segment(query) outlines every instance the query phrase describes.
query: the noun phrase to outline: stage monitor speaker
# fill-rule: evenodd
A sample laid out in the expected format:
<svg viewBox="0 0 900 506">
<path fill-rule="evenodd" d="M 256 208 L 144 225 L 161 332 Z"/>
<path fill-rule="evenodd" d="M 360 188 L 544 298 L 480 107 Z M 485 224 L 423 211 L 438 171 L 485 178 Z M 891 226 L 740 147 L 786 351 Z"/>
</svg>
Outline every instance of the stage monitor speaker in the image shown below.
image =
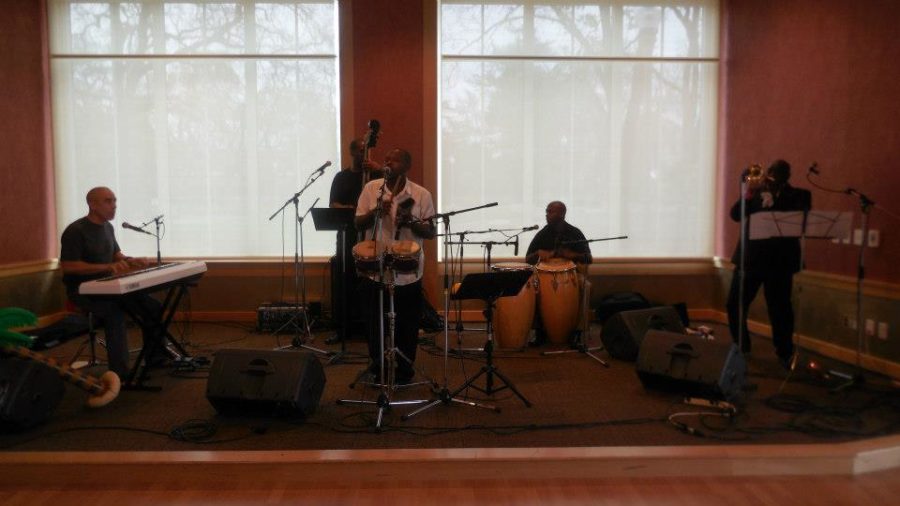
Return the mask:
<svg viewBox="0 0 900 506">
<path fill-rule="evenodd" d="M 0 357 L 0 429 L 13 431 L 25 429 L 44 422 L 50 418 L 63 398 L 65 388 L 63 381 L 53 369 L 41 363 L 20 358 L 8 357 Z"/>
<path fill-rule="evenodd" d="M 643 338 L 647 331 L 653 329 L 681 333 L 685 331 L 682 321 L 677 311 L 672 306 L 660 306 L 652 308 L 619 312 L 614 315 L 603 325 L 601 333 L 601 340 L 605 348 L 612 357 L 621 360 L 634 361 L 637 357 Z"/>
<path fill-rule="evenodd" d="M 688 395 L 727 400 L 731 401 L 739 395 L 745 378 L 746 363 L 738 348 L 730 341 L 718 341 L 706 339 L 702 336 L 675 333 L 650 329 L 644 337 L 637 360 L 637 373 L 645 388 L 683 393 Z"/>
<path fill-rule="evenodd" d="M 209 401 L 220 414 L 233 415 L 294 416 L 312 414 L 317 407 L 324 389 L 325 381 L 324 369 L 316 357 L 308 352 L 284 350 L 224 349 L 216 353 L 211 369 L 206 394 Z"/>
</svg>

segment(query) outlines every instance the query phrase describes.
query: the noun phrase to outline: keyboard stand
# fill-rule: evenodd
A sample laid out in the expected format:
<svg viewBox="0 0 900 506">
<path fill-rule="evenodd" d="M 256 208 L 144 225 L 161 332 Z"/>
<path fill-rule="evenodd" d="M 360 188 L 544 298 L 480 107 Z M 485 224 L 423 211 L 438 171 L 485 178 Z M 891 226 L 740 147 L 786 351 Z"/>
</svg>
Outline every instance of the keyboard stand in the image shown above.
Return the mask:
<svg viewBox="0 0 900 506">
<path fill-rule="evenodd" d="M 182 279 L 169 286 L 159 314 L 152 314 L 146 311 L 136 312 L 126 305 L 126 312 L 139 327 L 151 326 L 156 328 L 156 333 L 161 339 L 154 339 L 150 348 L 142 347 L 135 364 L 122 384 L 122 390 L 160 391 L 162 387 L 143 385 L 148 378 L 148 366 L 147 361 L 161 342 L 174 356 L 174 360 L 190 362 L 192 358 L 168 330 L 180 302 L 190 286 L 195 286 L 202 274 Z M 158 290 L 149 289 L 145 291 L 135 293 L 145 293 Z"/>
</svg>

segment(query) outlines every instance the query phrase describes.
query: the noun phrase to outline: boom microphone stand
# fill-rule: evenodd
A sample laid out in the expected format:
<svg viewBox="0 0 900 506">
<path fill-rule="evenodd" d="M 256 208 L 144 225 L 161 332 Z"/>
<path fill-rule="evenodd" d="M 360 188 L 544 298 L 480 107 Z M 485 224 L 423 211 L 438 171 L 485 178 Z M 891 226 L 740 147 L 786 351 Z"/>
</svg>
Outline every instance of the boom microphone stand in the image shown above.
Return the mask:
<svg viewBox="0 0 900 506">
<path fill-rule="evenodd" d="M 401 417 L 404 421 L 439 404 L 449 405 L 454 402 L 474 407 L 489 409 L 499 412 L 499 408 L 491 405 L 477 403 L 455 397 L 461 390 L 451 393 L 449 389 L 448 371 L 449 351 L 449 317 L 452 282 L 449 272 L 451 241 L 444 239 L 444 285 L 443 289 L 444 299 L 444 352 L 443 375 L 443 385 L 431 402 Z M 450 226 L 450 217 L 458 214 L 498 205 L 497 201 L 480 206 L 446 213 L 438 213 L 426 220 L 440 219 L 444 226 L 443 237 L 447 238 L 451 237 Z"/>
<path fill-rule="evenodd" d="M 285 210 L 287 206 L 292 204 L 294 209 L 294 237 L 295 241 L 294 264 L 294 277 L 295 299 L 293 316 L 273 333 L 276 334 L 288 325 L 294 325 L 294 336 L 290 346 L 280 347 L 276 349 L 295 348 L 304 348 L 319 354 L 330 355 L 328 351 L 306 345 L 301 337 L 301 328 L 297 321 L 302 311 L 303 319 L 303 329 L 307 338 L 311 336 L 308 314 L 306 304 L 305 275 L 305 266 L 301 264 L 300 256 L 302 245 L 302 222 L 309 210 L 301 217 L 299 213 L 299 197 L 320 177 L 324 174 L 324 169 L 331 165 L 330 161 L 317 168 L 309 177 L 305 185 L 268 218 L 269 222 Z M 301 302 L 300 289 L 301 270 L 303 274 L 303 298 Z M 320 200 L 317 198 L 310 209 Z"/>
</svg>

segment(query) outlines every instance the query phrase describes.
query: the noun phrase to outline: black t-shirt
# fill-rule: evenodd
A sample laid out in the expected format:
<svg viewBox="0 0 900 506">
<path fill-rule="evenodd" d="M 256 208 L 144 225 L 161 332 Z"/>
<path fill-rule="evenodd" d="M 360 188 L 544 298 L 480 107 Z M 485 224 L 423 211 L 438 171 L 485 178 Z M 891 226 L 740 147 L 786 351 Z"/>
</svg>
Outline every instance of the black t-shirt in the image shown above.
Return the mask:
<svg viewBox="0 0 900 506">
<path fill-rule="evenodd" d="M 546 225 L 536 234 L 529 245 L 526 255 L 530 255 L 540 249 L 549 250 L 554 250 L 558 247 L 564 247 L 572 251 L 585 255 L 590 259 L 591 253 L 589 244 L 585 242 L 574 244 L 561 244 L 568 241 L 586 240 L 584 234 L 577 228 L 562 220 L 557 227 Z"/>
<path fill-rule="evenodd" d="M 356 205 L 362 190 L 362 173 L 348 169 L 344 169 L 335 175 L 332 184 L 330 192 L 330 203 L 335 202 L 346 205 Z"/>
<path fill-rule="evenodd" d="M 108 222 L 99 225 L 92 222 L 86 216 L 68 225 L 62 235 L 60 261 L 81 261 L 89 263 L 113 263 L 116 253 L 121 250 L 115 238 L 113 226 Z M 103 277 L 107 274 L 100 273 L 91 275 L 82 275 L 64 274 L 63 281 L 69 294 L 77 294 L 79 285 L 83 282 Z"/>
</svg>

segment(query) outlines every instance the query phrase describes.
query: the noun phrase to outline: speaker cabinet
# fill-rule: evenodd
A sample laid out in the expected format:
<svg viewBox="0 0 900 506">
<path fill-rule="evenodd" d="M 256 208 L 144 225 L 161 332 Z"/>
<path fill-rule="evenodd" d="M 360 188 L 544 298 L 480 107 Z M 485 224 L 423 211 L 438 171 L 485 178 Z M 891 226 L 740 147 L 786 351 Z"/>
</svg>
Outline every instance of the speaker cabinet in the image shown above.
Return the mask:
<svg viewBox="0 0 900 506">
<path fill-rule="evenodd" d="M 264 350 L 224 349 L 216 353 L 211 369 L 206 394 L 209 401 L 220 414 L 233 415 L 294 416 L 312 414 L 317 407 L 324 389 L 325 379 L 323 366 L 312 353 L 288 350 Z"/>
<path fill-rule="evenodd" d="M 705 339 L 701 336 L 681 334 L 656 330 L 649 330 L 644 337 L 637 360 L 637 373 L 645 388 L 676 392 L 709 398 L 732 400 L 740 394 L 746 371 L 746 363 L 738 348 L 730 340 L 723 342 Z"/>
<path fill-rule="evenodd" d="M 653 308 L 620 312 L 615 314 L 603 325 L 601 333 L 601 341 L 612 358 L 629 361 L 634 361 L 637 357 L 643 339 L 648 330 L 655 329 L 678 333 L 684 333 L 684 326 L 678 313 L 672 306 L 661 306 Z"/>
<path fill-rule="evenodd" d="M 0 428 L 12 431 L 25 429 L 44 422 L 52 416 L 62 399 L 65 388 L 63 381 L 53 369 L 41 363 L 15 357 L 0 357 Z"/>
</svg>

